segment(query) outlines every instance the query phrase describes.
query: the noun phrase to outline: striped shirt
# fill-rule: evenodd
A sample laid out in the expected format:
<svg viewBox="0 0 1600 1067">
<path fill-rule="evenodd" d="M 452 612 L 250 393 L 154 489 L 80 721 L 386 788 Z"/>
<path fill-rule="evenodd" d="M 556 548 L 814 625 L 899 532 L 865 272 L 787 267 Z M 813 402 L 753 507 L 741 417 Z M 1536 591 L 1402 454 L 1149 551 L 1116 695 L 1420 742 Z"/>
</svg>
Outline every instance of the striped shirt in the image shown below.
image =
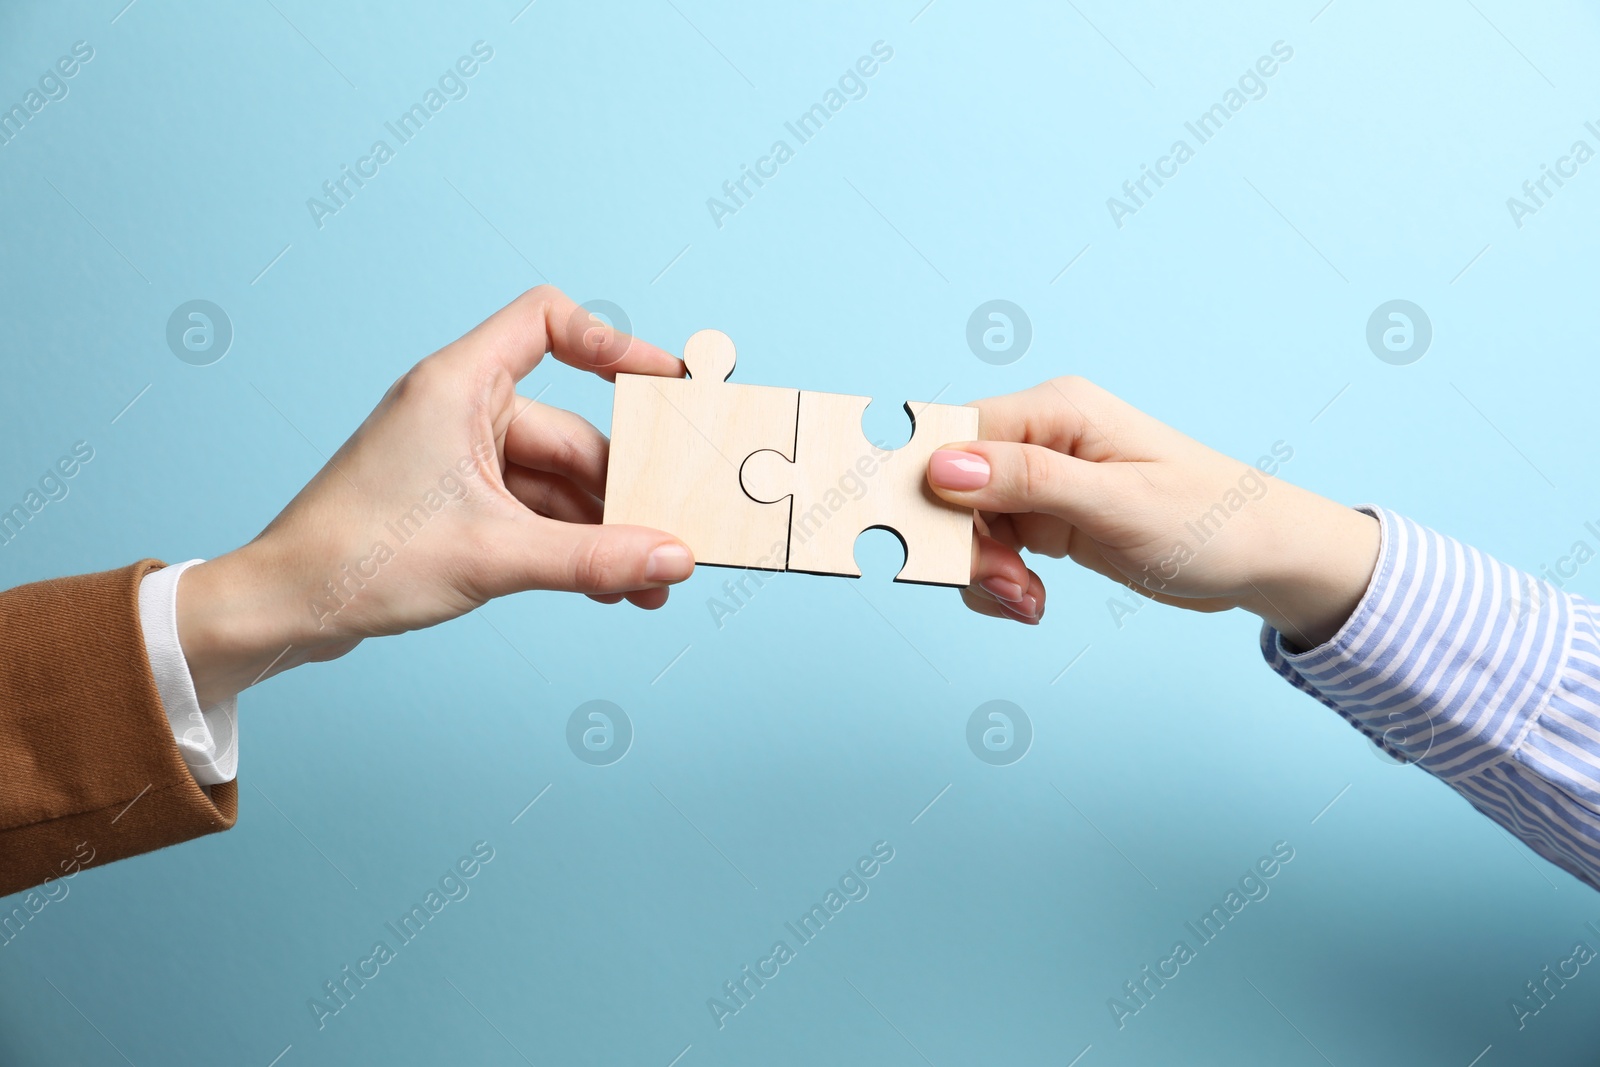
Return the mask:
<svg viewBox="0 0 1600 1067">
<path fill-rule="evenodd" d="M 1270 625 L 1262 630 L 1262 650 L 1270 666 L 1291 683 L 1328 705 L 1396 760 L 1419 764 L 1544 857 L 1600 890 L 1600 607 L 1383 508 L 1362 507 L 1381 523 L 1381 547 L 1374 575 L 1351 617 L 1327 644 L 1293 655 Z"/>
</svg>

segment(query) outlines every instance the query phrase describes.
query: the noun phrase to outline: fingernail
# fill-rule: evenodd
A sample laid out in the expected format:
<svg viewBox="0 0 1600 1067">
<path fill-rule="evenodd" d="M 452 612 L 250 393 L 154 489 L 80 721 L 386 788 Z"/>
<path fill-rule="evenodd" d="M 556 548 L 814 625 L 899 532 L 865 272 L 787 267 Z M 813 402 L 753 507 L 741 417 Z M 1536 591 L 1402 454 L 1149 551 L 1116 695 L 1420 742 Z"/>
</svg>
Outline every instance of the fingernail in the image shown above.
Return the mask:
<svg viewBox="0 0 1600 1067">
<path fill-rule="evenodd" d="M 685 546 L 674 544 L 658 546 L 648 557 L 645 577 L 648 582 L 676 582 L 687 578 L 693 570 L 693 563 L 691 554 Z"/>
<path fill-rule="evenodd" d="M 1023 601 L 1025 590 L 1017 583 L 1008 579 L 997 577 L 984 578 L 979 583 L 980 587 L 999 599 L 1013 605 L 1018 604 Z"/>
<path fill-rule="evenodd" d="M 959 491 L 978 490 L 988 484 L 990 477 L 990 467 L 982 457 L 971 453 L 953 450 L 936 450 L 929 459 L 929 479 L 938 487 Z"/>
<path fill-rule="evenodd" d="M 1040 619 L 1040 613 L 1037 598 L 1030 594 L 1023 596 L 1021 600 L 1015 603 L 1007 603 L 1002 606 L 1011 611 L 1024 621 L 1030 624 L 1036 624 Z"/>
</svg>

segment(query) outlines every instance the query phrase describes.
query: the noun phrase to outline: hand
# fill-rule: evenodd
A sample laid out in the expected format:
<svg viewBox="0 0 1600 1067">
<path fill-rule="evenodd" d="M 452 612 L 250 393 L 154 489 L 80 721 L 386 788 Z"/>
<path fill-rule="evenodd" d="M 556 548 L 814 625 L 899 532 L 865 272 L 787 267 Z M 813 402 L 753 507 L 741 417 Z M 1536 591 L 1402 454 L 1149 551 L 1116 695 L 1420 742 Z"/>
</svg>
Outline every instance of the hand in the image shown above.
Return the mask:
<svg viewBox="0 0 1600 1067">
<path fill-rule="evenodd" d="M 658 608 L 667 598 L 667 585 L 684 580 L 695 566 L 689 548 L 667 533 L 631 526 L 600 526 L 609 441 L 582 417 L 517 396 L 516 385 L 546 355 L 609 380 L 618 372 L 682 376 L 682 363 L 662 350 L 603 326 L 552 286 L 527 292 L 462 338 L 421 361 L 395 383 L 355 433 L 267 528 L 246 546 L 188 570 L 178 588 L 179 637 L 203 707 L 296 664 L 342 656 L 363 639 L 427 627 L 470 612 L 494 597 L 532 589 L 580 591 L 609 604 L 625 599 L 643 608 Z"/>
<path fill-rule="evenodd" d="M 1036 624 L 1044 611 L 1045 586 L 1021 559 L 1020 551 L 1071 559 L 1154 600 L 1204 612 L 1242 607 L 1266 619 L 1292 643 L 1309 649 L 1329 639 L 1350 615 L 1370 580 L 1379 550 L 1377 521 L 1209 449 L 1080 378 L 1060 378 L 1015 394 L 979 401 L 982 441 L 949 445 L 930 457 L 928 481 L 939 497 L 980 512 L 973 585 L 962 593 L 970 608 L 985 614 Z"/>
</svg>

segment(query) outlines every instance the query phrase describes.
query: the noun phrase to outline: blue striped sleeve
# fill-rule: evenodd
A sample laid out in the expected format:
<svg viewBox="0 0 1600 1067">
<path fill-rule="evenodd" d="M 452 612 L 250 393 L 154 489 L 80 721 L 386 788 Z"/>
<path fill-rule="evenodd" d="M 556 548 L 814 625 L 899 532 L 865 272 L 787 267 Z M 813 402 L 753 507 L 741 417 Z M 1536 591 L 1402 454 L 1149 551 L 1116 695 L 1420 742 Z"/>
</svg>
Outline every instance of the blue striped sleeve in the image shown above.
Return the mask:
<svg viewBox="0 0 1600 1067">
<path fill-rule="evenodd" d="M 1292 653 L 1274 628 L 1264 627 L 1261 648 L 1270 666 L 1291 683 L 1329 706 L 1395 759 L 1418 764 L 1547 859 L 1600 890 L 1600 608 L 1383 508 L 1363 507 L 1381 523 L 1381 547 L 1373 578 L 1352 616 L 1328 643 L 1303 653 Z"/>
</svg>

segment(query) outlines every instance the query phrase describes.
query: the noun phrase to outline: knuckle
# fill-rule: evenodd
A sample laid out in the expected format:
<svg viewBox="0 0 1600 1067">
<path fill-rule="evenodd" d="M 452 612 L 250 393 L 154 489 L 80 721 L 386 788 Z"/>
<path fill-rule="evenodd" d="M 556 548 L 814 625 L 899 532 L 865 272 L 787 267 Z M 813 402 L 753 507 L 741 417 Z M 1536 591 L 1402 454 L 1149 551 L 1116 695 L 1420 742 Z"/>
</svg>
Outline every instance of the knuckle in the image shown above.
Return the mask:
<svg viewBox="0 0 1600 1067">
<path fill-rule="evenodd" d="M 1029 500 L 1044 499 L 1052 496 L 1059 483 L 1059 472 L 1049 453 L 1041 448 L 1024 448 L 1021 452 L 1022 459 L 1021 480 L 1024 497 Z"/>
<path fill-rule="evenodd" d="M 551 446 L 550 464 L 559 472 L 581 472 L 590 470 L 594 465 L 593 451 L 569 433 L 557 431 Z"/>
<path fill-rule="evenodd" d="M 420 393 L 427 393 L 439 376 L 438 364 L 434 356 L 430 356 L 420 361 L 401 375 L 390 388 L 389 394 L 393 399 L 398 400 Z"/>
<path fill-rule="evenodd" d="M 1070 399 L 1077 401 L 1085 398 L 1092 394 L 1096 388 L 1090 380 L 1080 375 L 1064 375 L 1053 380 L 1053 386 Z"/>
<path fill-rule="evenodd" d="M 561 471 L 571 470 L 580 465 L 583 457 L 581 450 L 571 436 L 559 430 L 554 430 L 549 445 L 549 460 L 555 469 Z"/>
<path fill-rule="evenodd" d="M 609 348 L 613 345 L 617 335 L 615 329 L 593 314 L 585 314 L 581 321 L 582 331 L 578 341 L 582 349 L 591 359 L 597 359 Z"/>
<path fill-rule="evenodd" d="M 516 309 L 517 315 L 530 322 L 545 321 L 547 332 L 552 314 L 559 314 L 565 295 L 552 284 L 544 283 L 527 290 L 519 296 L 513 305 Z"/>
<path fill-rule="evenodd" d="M 619 547 L 607 539 L 595 537 L 576 549 L 572 572 L 577 590 L 581 592 L 594 593 L 613 589 L 616 585 L 624 564 L 623 554 Z"/>
</svg>

